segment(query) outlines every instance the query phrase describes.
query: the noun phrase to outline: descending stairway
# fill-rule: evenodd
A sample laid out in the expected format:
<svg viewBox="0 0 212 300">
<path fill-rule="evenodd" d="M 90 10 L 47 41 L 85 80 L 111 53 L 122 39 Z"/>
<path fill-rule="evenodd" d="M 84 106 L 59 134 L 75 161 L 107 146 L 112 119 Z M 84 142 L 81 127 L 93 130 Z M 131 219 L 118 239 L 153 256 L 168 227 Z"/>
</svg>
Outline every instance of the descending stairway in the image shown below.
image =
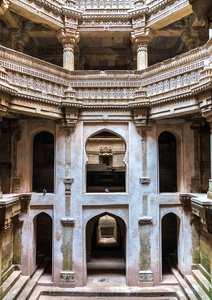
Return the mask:
<svg viewBox="0 0 212 300">
<path fill-rule="evenodd" d="M 166 261 L 169 266 L 171 270 L 171 271 L 176 278 L 184 294 L 188 300 L 197 300 L 195 299 L 202 300 L 208 300 L 212 299 L 212 294 L 211 294 L 209 289 L 210 283 L 209 281 L 203 274 L 199 269 L 195 270 L 192 270 L 192 274 L 183 276 L 180 273 L 177 267 L 175 260 L 173 256 L 170 256 L 172 257 L 166 259 Z"/>
<path fill-rule="evenodd" d="M 0 299 L 7 300 L 25 300 L 29 299 L 30 295 L 31 295 L 37 283 L 50 261 L 50 259 L 47 259 L 43 258 L 39 264 L 36 270 L 31 278 L 28 276 L 24 276 L 20 274 L 20 271 L 14 271 L 3 284 L 4 291 L 5 291 L 2 298 L 0 298 Z"/>
</svg>

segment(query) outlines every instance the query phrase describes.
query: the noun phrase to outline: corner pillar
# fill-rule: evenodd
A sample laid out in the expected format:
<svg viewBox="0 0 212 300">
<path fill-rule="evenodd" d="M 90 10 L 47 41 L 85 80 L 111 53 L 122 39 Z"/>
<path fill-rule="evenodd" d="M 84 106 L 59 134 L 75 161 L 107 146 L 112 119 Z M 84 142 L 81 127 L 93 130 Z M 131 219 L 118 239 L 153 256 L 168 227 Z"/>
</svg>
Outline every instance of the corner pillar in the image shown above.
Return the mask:
<svg viewBox="0 0 212 300">
<path fill-rule="evenodd" d="M 63 226 L 63 243 L 62 247 L 63 259 L 63 269 L 60 273 L 60 277 L 59 284 L 60 287 L 73 287 L 75 286 L 75 282 L 73 268 L 72 254 L 73 248 L 73 229 L 75 221 L 73 218 L 63 218 L 62 217 L 61 222 Z"/>
<path fill-rule="evenodd" d="M 141 286 L 154 286 L 153 272 L 151 270 L 151 245 L 150 240 L 151 234 L 152 218 L 150 217 L 140 217 L 138 221 L 139 225 L 140 239 L 140 268 L 138 281 L 138 285 Z"/>
</svg>

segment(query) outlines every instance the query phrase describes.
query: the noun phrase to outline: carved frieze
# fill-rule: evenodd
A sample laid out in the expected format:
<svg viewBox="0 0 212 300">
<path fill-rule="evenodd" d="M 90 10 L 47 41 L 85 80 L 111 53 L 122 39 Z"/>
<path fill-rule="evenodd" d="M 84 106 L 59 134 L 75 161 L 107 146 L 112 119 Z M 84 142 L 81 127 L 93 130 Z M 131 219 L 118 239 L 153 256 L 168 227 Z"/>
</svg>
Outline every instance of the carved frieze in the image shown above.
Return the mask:
<svg viewBox="0 0 212 300">
<path fill-rule="evenodd" d="M 62 287 L 75 287 L 75 283 L 74 272 L 72 271 L 61 271 L 60 274 L 59 286 Z"/>
</svg>

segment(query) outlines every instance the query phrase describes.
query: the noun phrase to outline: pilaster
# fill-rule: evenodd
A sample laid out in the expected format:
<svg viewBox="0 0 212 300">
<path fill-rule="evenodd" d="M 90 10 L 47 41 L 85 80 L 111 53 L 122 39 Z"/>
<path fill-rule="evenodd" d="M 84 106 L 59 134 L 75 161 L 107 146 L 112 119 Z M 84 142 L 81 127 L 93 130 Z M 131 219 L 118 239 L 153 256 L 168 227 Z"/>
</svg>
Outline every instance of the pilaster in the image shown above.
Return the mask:
<svg viewBox="0 0 212 300">
<path fill-rule="evenodd" d="M 147 217 L 140 217 L 138 221 L 139 225 L 140 239 L 140 267 L 138 283 L 139 286 L 154 286 L 153 272 L 151 270 L 151 244 L 150 240 L 151 234 L 152 219 L 153 218 L 145 216 Z"/>
<path fill-rule="evenodd" d="M 63 257 L 63 269 L 60 273 L 60 277 L 59 286 L 62 287 L 74 287 L 75 285 L 74 273 L 72 269 L 73 267 L 72 255 L 73 247 L 73 229 L 75 221 L 73 218 L 63 218 L 62 217 L 61 222 L 63 226 L 63 243 L 62 247 Z"/>
<path fill-rule="evenodd" d="M 22 231 L 23 221 L 19 220 L 19 215 L 17 216 L 15 216 L 12 220 L 14 226 L 13 227 L 13 263 L 16 264 L 20 264 L 21 262 L 21 243 Z"/>
</svg>

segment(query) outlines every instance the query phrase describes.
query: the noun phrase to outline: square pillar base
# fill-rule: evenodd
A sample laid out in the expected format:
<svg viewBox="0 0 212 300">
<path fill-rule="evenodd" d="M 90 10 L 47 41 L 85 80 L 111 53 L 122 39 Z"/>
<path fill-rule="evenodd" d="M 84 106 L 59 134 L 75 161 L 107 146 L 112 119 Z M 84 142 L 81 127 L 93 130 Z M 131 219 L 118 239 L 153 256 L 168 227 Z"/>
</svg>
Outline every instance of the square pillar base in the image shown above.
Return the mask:
<svg viewBox="0 0 212 300">
<path fill-rule="evenodd" d="M 139 271 L 139 275 L 138 286 L 141 287 L 150 287 L 154 286 L 154 282 L 153 275 L 152 271 Z"/>
<path fill-rule="evenodd" d="M 75 287 L 75 283 L 74 272 L 72 271 L 61 271 L 60 273 L 59 286 L 62 287 Z"/>
</svg>

